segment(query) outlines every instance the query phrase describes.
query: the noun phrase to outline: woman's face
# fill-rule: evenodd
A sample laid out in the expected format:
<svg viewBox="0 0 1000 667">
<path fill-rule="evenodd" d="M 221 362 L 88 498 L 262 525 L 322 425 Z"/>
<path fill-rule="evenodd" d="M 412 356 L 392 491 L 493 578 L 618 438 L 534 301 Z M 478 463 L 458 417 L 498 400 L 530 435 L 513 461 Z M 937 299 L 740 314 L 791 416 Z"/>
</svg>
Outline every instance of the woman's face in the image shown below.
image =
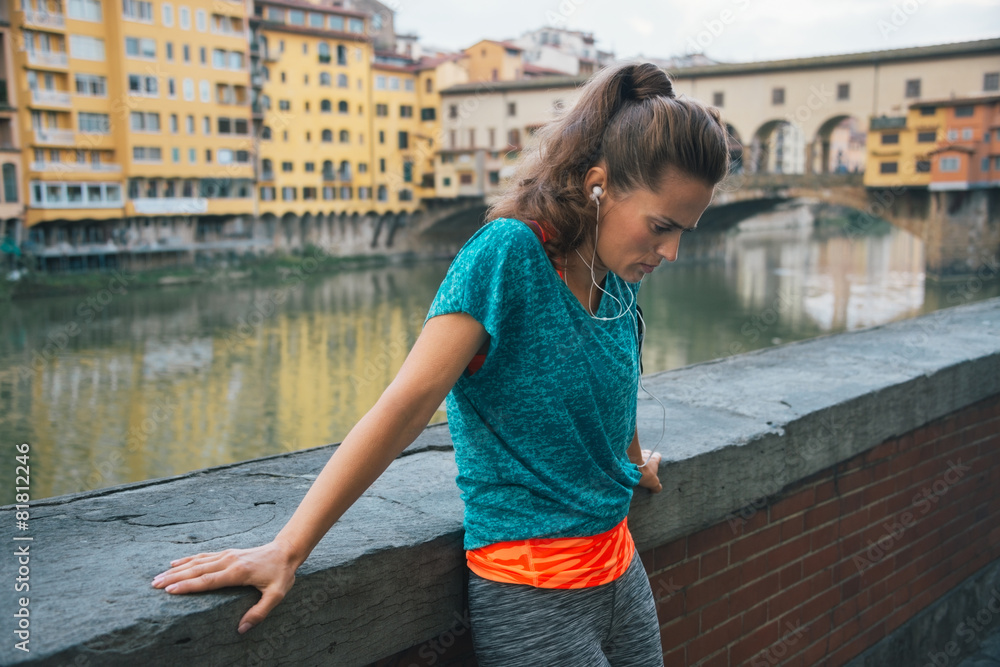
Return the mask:
<svg viewBox="0 0 1000 667">
<path fill-rule="evenodd" d="M 599 225 L 595 269 L 602 268 L 610 270 L 627 282 L 638 282 L 663 260 L 672 261 L 676 259 L 682 233 L 693 229 L 712 199 L 714 188 L 679 171 L 668 168 L 656 192 L 643 188 L 619 197 L 612 192 L 606 192 L 601 198 L 601 220 Z"/>
</svg>

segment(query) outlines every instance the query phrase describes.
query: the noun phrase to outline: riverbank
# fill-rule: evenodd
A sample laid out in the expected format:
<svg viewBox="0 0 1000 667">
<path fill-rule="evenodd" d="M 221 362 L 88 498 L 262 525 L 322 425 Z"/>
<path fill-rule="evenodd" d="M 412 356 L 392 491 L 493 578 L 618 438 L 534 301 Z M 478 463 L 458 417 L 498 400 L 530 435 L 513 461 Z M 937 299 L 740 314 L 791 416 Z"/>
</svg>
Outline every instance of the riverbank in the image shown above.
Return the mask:
<svg viewBox="0 0 1000 667">
<path fill-rule="evenodd" d="M 33 272 L 23 273 L 18 280 L 0 279 L 0 303 L 17 300 L 83 294 L 106 288 L 109 281 L 116 277 L 131 290 L 164 288 L 181 285 L 214 284 L 252 280 L 260 282 L 298 280 L 345 270 L 393 265 L 425 259 L 439 258 L 437 254 L 412 252 L 390 255 L 332 256 L 315 247 L 296 254 L 278 254 L 246 259 L 218 260 L 201 265 L 185 265 L 145 270 L 119 269 L 73 273 L 51 273 Z"/>
</svg>

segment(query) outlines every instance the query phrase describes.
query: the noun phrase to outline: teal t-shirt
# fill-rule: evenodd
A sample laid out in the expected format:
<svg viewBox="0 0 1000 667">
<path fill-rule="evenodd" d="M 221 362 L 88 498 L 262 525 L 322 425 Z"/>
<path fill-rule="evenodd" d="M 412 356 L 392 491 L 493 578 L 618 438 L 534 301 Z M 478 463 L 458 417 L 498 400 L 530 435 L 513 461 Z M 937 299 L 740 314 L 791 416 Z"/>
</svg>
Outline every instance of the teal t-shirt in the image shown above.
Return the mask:
<svg viewBox="0 0 1000 667">
<path fill-rule="evenodd" d="M 448 420 L 458 468 L 457 482 L 465 505 L 465 549 L 475 549 L 497 542 L 533 538 L 587 536 L 608 531 L 626 516 L 634 487 L 642 475 L 626 454 L 635 431 L 638 371 L 635 301 L 639 283 L 627 283 L 609 271 L 604 288 L 622 304 L 602 293 L 597 316 L 609 318 L 629 308 L 622 317 L 604 322 L 592 318 L 554 270 L 536 234 L 522 221 L 498 218 L 479 229 L 455 257 L 426 317 L 456 312 L 468 313 L 484 326 L 491 339 L 484 365 L 474 375 L 464 372 L 447 397 Z"/>
</svg>

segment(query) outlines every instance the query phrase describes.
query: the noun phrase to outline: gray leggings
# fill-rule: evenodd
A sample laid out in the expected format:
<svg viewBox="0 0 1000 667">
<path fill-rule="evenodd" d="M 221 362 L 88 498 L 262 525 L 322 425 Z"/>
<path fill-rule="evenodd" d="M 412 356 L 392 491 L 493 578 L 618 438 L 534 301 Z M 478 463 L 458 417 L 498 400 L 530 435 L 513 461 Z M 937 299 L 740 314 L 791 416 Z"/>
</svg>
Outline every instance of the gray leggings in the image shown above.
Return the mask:
<svg viewBox="0 0 1000 667">
<path fill-rule="evenodd" d="M 581 589 L 549 589 L 487 580 L 469 571 L 469 607 L 473 641 L 478 664 L 482 667 L 609 667 L 663 667 L 660 634 L 652 592 L 640 558 L 636 552 L 626 572 L 612 583 Z"/>
</svg>

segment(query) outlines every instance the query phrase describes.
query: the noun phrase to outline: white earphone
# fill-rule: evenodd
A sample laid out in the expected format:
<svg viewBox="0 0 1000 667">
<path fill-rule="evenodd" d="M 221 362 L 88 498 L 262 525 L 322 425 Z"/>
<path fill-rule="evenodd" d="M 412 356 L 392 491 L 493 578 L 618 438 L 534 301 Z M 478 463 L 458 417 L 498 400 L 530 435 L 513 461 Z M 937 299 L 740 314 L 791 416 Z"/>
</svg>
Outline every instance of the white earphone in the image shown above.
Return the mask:
<svg viewBox="0 0 1000 667">
<path fill-rule="evenodd" d="M 597 202 L 604 191 L 601 186 L 595 185 L 592 190 L 591 200 Z"/>
</svg>

